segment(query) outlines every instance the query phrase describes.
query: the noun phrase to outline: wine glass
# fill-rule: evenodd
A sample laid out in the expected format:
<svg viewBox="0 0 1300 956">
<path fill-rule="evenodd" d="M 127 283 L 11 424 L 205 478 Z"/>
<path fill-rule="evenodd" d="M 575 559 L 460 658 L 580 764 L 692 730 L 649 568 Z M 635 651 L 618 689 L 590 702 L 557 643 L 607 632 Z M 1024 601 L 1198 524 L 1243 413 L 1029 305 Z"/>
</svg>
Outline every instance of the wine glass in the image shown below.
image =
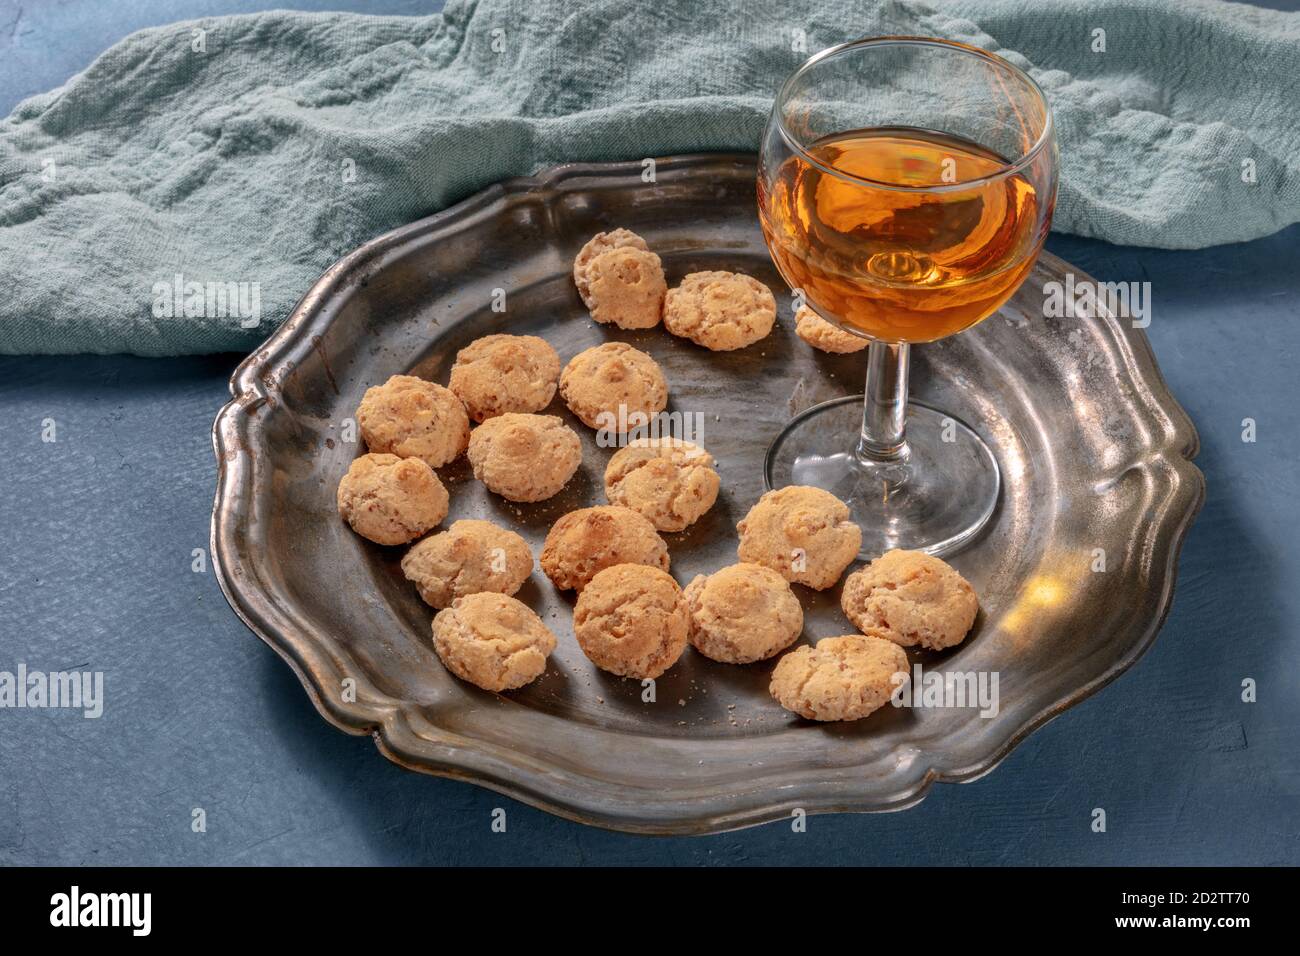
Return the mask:
<svg viewBox="0 0 1300 956">
<path fill-rule="evenodd" d="M 865 396 L 859 412 L 856 396 L 824 403 L 801 413 L 785 427 L 766 453 L 766 486 L 814 485 L 843 499 L 863 532 L 862 556 L 872 558 L 893 547 L 948 554 L 977 534 L 995 510 L 1001 482 L 996 457 L 975 431 L 951 414 L 908 399 L 909 347 L 957 333 L 989 316 L 1013 294 L 1028 274 L 1048 234 L 1056 193 L 1058 156 L 1049 106 L 1032 78 L 1002 58 L 966 44 L 920 37 L 892 36 L 857 40 L 814 55 L 783 84 L 765 128 L 757 177 L 760 219 L 770 254 L 796 299 L 839 328 L 868 339 Z"/>
</svg>

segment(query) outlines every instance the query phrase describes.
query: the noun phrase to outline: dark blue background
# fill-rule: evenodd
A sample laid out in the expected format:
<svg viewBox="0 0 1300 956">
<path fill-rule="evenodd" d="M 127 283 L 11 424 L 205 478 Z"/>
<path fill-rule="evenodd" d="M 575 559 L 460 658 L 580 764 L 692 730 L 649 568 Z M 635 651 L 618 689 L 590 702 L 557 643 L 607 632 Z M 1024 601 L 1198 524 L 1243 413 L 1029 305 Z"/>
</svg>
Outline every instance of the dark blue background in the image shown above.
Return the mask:
<svg viewBox="0 0 1300 956">
<path fill-rule="evenodd" d="M 1265 240 L 1194 252 L 1139 250 L 1056 236 L 1049 248 L 1101 280 L 1150 280 L 1156 309 L 1149 333 L 1168 383 L 1200 429 L 1209 500 L 1185 547 L 1174 609 L 1153 651 L 1117 682 L 1038 732 L 981 782 L 936 788 L 918 808 L 891 815 L 814 817 L 801 835 L 783 823 L 709 838 L 635 838 L 567 823 L 472 786 L 405 773 L 379 756 L 370 741 L 337 733 L 317 715 L 295 677 L 228 609 L 211 572 L 191 572 L 191 549 L 207 547 L 214 467 L 208 431 L 238 356 L 150 360 L 125 357 L 0 358 L 0 669 L 92 669 L 106 672 L 107 710 L 98 721 L 67 711 L 0 710 L 0 863 L 840 863 L 1271 864 L 1300 862 L 1300 643 L 1296 375 L 1300 337 L 1300 226 Z M 25 96 L 56 86 L 116 39 L 140 27 L 198 16 L 281 7 L 417 14 L 437 5 L 403 2 L 260 3 L 255 0 L 24 3 L 0 0 L 0 115 Z M 1246 676 L 1259 682 L 1259 703 L 1243 704 L 1239 687 Z M 491 810 L 508 807 L 507 833 L 490 832 Z M 1108 832 L 1090 832 L 1094 807 L 1108 811 Z M 58 421 L 57 443 L 40 442 L 41 421 Z M 207 833 L 190 832 L 194 807 L 207 810 Z M 1245 417 L 1258 420 L 1258 442 L 1240 441 Z"/>
</svg>

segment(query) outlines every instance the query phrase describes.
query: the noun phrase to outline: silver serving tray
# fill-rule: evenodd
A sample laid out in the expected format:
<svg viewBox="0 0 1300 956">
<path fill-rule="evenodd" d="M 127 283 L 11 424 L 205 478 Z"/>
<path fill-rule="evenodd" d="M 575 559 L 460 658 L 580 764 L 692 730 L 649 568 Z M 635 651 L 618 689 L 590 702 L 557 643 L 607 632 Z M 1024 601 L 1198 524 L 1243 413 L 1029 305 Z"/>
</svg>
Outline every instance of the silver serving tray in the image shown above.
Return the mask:
<svg viewBox="0 0 1300 956">
<path fill-rule="evenodd" d="M 642 182 L 642 163 L 576 164 L 494 186 L 455 207 L 371 241 L 329 268 L 267 342 L 239 366 L 213 430 L 219 470 L 211 540 L 222 588 L 237 614 L 293 667 L 321 715 L 346 732 L 371 735 L 385 756 L 407 768 L 477 783 L 571 819 L 627 831 L 666 833 L 715 832 L 805 812 L 896 810 L 918 803 L 934 781 L 969 781 L 991 770 L 1025 735 L 1122 673 L 1150 646 L 1171 605 L 1179 547 L 1204 498 L 1204 476 L 1189 462 L 1199 446 L 1194 426 L 1166 389 L 1144 334 L 1115 319 L 1044 319 L 1041 287 L 1069 267 L 1045 254 L 1018 295 L 996 315 L 961 335 L 915 350 L 914 395 L 973 424 L 999 456 L 1005 484 L 998 512 L 982 536 L 950 560 L 977 589 L 983 609 L 971 638 L 948 654 L 913 655 L 929 670 L 998 672 L 1001 710 L 986 720 L 973 709 L 883 710 L 855 724 L 818 725 L 792 717 L 767 696 L 771 662 L 743 667 L 715 664 L 690 651 L 657 684 L 656 703 L 643 703 L 640 683 L 605 676 L 583 657 L 570 631 L 572 602 L 537 571 L 519 594 L 557 633 L 560 643 L 543 678 L 504 697 L 459 682 L 440 665 L 430 645 L 431 612 L 399 574 L 400 549 L 377 548 L 350 532 L 334 510 L 336 484 L 361 448 L 342 439 L 365 388 L 403 371 L 444 382 L 456 351 L 481 334 L 506 331 L 547 337 L 563 358 L 608 339 L 626 340 L 656 357 L 671 383 L 671 410 L 703 414 L 703 442 L 718 459 L 724 489 L 714 509 L 687 533 L 667 536 L 679 582 L 735 561 L 735 523 L 761 494 L 763 451 L 791 415 L 817 402 L 861 391 L 863 358 L 818 354 L 794 337 L 788 296 L 767 255 L 755 215 L 754 158 L 735 154 L 660 158 L 655 183 Z M 571 259 L 592 233 L 616 225 L 642 233 L 664 260 L 670 285 L 692 270 L 727 269 L 754 274 L 779 294 L 780 326 L 763 343 L 737 353 L 711 354 L 660 330 L 626 333 L 593 325 L 571 284 Z M 550 502 L 518 507 L 488 494 L 461 462 L 441 471 L 453 495 L 450 518 L 487 517 L 520 530 L 537 553 L 548 526 L 568 509 L 604 501 L 601 477 L 609 452 L 556 401 L 551 410 L 570 419 L 585 442 L 583 467 L 567 489 Z M 808 640 L 853 631 L 838 609 L 838 593 L 801 590 Z M 506 312 L 493 312 L 493 289 L 506 290 Z M 1095 548 L 1105 550 L 1106 571 L 1094 573 Z"/>
</svg>

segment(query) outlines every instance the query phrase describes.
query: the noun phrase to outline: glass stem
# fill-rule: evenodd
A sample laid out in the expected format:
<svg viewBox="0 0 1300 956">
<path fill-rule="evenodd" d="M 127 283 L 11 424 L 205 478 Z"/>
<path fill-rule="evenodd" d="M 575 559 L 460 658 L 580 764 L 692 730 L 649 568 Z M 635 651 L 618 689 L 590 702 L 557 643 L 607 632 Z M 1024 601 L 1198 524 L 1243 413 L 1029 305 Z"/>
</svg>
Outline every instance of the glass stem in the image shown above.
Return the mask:
<svg viewBox="0 0 1300 956">
<path fill-rule="evenodd" d="M 889 343 L 872 340 L 868 350 L 862 429 L 855 455 L 865 464 L 888 464 L 907 460 L 908 452 L 905 436 L 906 409 L 908 392 L 910 346 L 906 343 Z"/>
</svg>

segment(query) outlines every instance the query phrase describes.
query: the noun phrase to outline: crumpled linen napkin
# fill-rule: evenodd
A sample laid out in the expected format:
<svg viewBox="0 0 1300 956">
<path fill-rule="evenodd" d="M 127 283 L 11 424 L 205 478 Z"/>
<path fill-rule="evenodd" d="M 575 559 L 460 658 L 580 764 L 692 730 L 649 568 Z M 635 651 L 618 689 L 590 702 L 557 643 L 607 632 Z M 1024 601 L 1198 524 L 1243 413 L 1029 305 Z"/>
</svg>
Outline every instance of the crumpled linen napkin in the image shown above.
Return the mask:
<svg viewBox="0 0 1300 956">
<path fill-rule="evenodd" d="M 937 9 L 911 0 L 818 0 L 803 9 L 766 0 L 477 0 L 453 0 L 440 15 L 411 18 L 277 12 L 188 22 L 142 31 L 115 45 L 63 87 L 23 102 L 0 126 L 0 353 L 122 352 L 161 355 L 249 349 L 265 338 L 324 269 L 363 241 L 444 207 L 500 179 L 575 160 L 614 160 L 699 151 L 755 149 L 772 98 L 782 79 L 817 49 L 864 35 L 919 34 L 957 39 L 997 52 L 1033 74 L 1052 102 L 1063 159 L 1055 229 L 1127 244 L 1190 248 L 1260 237 L 1300 219 L 1300 16 L 1208 0 L 950 0 Z M 221 309 L 186 308 L 186 283 L 227 283 L 233 301 Z"/>
</svg>

